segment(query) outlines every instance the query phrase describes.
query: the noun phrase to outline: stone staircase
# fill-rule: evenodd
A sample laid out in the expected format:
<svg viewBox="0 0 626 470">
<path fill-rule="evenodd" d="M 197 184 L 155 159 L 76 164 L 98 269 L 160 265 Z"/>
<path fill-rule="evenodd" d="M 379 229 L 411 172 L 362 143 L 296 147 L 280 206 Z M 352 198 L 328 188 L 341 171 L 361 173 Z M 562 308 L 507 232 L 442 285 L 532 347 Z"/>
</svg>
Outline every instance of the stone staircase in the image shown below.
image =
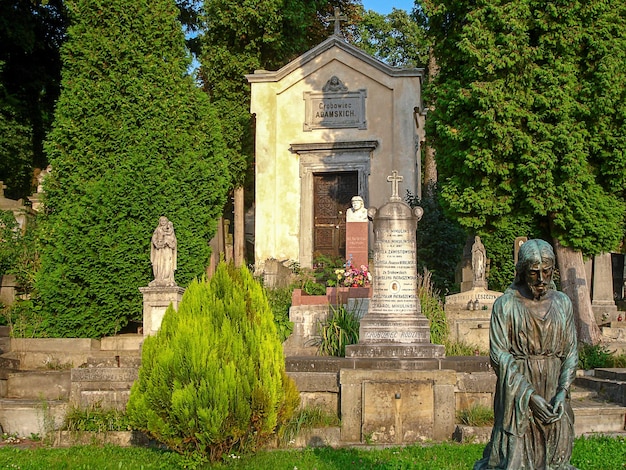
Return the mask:
<svg viewBox="0 0 626 470">
<path fill-rule="evenodd" d="M 575 417 L 574 425 L 576 436 L 588 435 L 597 433 L 626 436 L 626 402 L 612 400 L 591 384 L 587 379 L 588 375 L 583 375 L 576 378 L 571 391 L 571 403 Z M 613 386 L 614 382 L 608 379 L 605 383 Z M 609 371 L 614 369 L 603 369 Z"/>
<path fill-rule="evenodd" d="M 136 380 L 141 359 L 139 346 L 143 340 L 143 335 L 121 335 L 100 340 L 74 339 L 53 340 L 41 339 L 34 340 L 12 339 L 10 352 L 0 355 L 0 427 L 2 432 L 27 437 L 34 435 L 42 437 L 61 428 L 67 411 L 72 407 L 86 407 L 99 404 L 106 408 L 125 408 L 132 384 Z"/>
</svg>

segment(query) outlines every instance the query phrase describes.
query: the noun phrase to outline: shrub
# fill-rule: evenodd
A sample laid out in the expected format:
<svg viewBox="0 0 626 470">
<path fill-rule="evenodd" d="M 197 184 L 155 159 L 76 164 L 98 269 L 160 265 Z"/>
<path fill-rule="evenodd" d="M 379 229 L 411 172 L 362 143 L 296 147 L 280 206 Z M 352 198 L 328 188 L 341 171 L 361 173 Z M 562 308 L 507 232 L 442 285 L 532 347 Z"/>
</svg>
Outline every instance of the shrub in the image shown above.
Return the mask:
<svg viewBox="0 0 626 470">
<path fill-rule="evenodd" d="M 591 345 L 583 343 L 580 343 L 578 354 L 578 368 L 581 369 L 588 370 L 596 368 L 603 368 L 624 367 L 626 364 L 626 355 L 616 355 L 608 349 L 606 345 L 599 344 L 597 345 Z"/>
<path fill-rule="evenodd" d="M 286 374 L 281 344 L 277 336 L 272 314 L 263 289 L 246 268 L 237 269 L 220 262 L 213 279 L 192 282 L 185 293 L 177 311 L 170 306 L 165 314 L 161 328 L 156 335 L 145 340 L 139 377 L 132 388 L 127 410 L 133 425 L 193 461 L 218 460 L 225 453 L 243 453 L 257 449 L 282 425 L 288 421 L 298 404 L 298 391 Z"/>
<path fill-rule="evenodd" d="M 359 318 L 355 312 L 348 310 L 344 305 L 330 306 L 330 311 L 326 321 L 319 325 L 320 342 L 318 348 L 318 353 L 322 355 L 345 357 L 345 346 L 352 344 L 357 344 L 359 339 Z"/>
</svg>

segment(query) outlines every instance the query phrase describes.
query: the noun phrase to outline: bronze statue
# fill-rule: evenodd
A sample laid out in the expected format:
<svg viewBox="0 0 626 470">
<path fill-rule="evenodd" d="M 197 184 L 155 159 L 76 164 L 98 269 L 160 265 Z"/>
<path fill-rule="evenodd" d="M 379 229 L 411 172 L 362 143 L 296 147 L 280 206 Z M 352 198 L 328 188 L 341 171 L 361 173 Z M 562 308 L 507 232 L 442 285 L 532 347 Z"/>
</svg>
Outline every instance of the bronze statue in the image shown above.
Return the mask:
<svg viewBox="0 0 626 470">
<path fill-rule="evenodd" d="M 515 281 L 494 303 L 490 326 L 490 359 L 497 376 L 494 404 L 494 425 L 490 442 L 485 448 L 482 459 L 475 464 L 474 470 L 498 469 L 521 470 L 567 470 L 576 469 L 569 464 L 574 437 L 574 416 L 569 400 L 569 389 L 574 379 L 578 361 L 576 332 L 571 303 L 566 295 L 556 290 L 552 278 L 556 259 L 552 248 L 546 241 L 534 239 L 523 244 L 519 252 Z"/>
<path fill-rule="evenodd" d="M 153 269 L 154 279 L 148 286 L 176 286 L 174 278 L 174 272 L 177 268 L 177 242 L 172 222 L 167 219 L 167 217 L 162 216 L 153 234 L 151 241 L 151 255 L 150 257 Z"/>
</svg>

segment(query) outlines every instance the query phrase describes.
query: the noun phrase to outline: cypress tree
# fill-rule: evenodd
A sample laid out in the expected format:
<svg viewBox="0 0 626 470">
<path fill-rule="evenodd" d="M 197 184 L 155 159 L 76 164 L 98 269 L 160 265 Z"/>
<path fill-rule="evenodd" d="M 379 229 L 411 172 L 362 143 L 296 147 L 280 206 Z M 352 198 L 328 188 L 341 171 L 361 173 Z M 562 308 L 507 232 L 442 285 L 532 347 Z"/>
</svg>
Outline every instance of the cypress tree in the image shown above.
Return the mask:
<svg viewBox="0 0 626 470">
<path fill-rule="evenodd" d="M 141 317 L 141 297 L 137 287 L 146 286 L 152 278 L 149 256 L 151 235 L 162 214 L 173 222 L 178 240 L 178 268 L 175 279 L 181 285 L 202 274 L 210 256 L 208 242 L 215 230 L 217 217 L 224 204 L 230 178 L 217 118 L 207 97 L 188 74 L 190 56 L 186 48 L 174 0 L 113 0 L 105 2 L 74 0 L 67 3 L 71 24 L 63 49 L 62 91 L 57 105 L 54 125 L 46 147 L 53 171 L 46 183 L 48 220 L 44 229 L 46 234 L 37 288 L 48 335 L 97 337 L 117 331 L 131 319 Z"/>
<path fill-rule="evenodd" d="M 245 267 L 236 269 L 222 262 L 210 281 L 193 281 L 187 289 L 177 311 L 170 307 L 165 314 L 161 328 L 157 334 L 144 342 L 139 380 L 133 385 L 127 411 L 135 426 L 177 451 L 195 458 L 217 460 L 225 453 L 253 450 L 270 436 L 278 426 L 288 420 L 298 404 L 299 396 L 291 379 L 286 375 L 281 343 L 277 335 L 272 313 L 262 287 Z"/>
</svg>

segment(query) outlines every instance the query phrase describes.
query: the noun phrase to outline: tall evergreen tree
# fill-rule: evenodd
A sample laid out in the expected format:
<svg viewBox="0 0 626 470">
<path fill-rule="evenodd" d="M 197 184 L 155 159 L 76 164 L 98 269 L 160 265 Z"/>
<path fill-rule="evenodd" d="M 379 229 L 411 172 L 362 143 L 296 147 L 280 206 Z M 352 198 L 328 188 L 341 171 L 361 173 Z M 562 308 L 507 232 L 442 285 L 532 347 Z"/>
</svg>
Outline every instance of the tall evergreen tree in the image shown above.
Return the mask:
<svg viewBox="0 0 626 470">
<path fill-rule="evenodd" d="M 175 280 L 183 286 L 204 272 L 210 253 L 208 242 L 215 230 L 215 220 L 223 206 L 230 179 L 217 117 L 207 97 L 188 74 L 190 57 L 185 45 L 177 8 L 173 0 L 113 0 L 103 3 L 90 0 L 67 1 L 71 22 L 63 49 L 62 92 L 57 106 L 54 125 L 46 147 L 53 169 L 52 176 L 46 181 L 48 221 L 37 287 L 40 305 L 48 322 L 46 331 L 49 335 L 96 337 L 112 333 L 132 319 L 141 317 L 141 296 L 137 287 L 146 286 L 152 277 L 149 257 L 151 236 L 160 216 L 165 215 L 173 222 L 178 240 L 178 268 Z"/>
<path fill-rule="evenodd" d="M 427 121 L 427 131 L 436 149 L 440 185 L 445 206 L 466 227 L 487 234 L 524 216 L 531 216 L 535 226 L 554 242 L 559 260 L 562 288 L 575 300 L 580 340 L 591 343 L 597 342 L 599 335 L 591 311 L 588 293 L 584 287 L 583 255 L 592 255 L 615 248 L 624 234 L 624 166 L 626 162 L 626 128 L 624 124 L 626 5 L 619 0 L 554 2 L 534 0 L 505 1 L 501 0 L 422 0 L 422 5 L 428 15 L 428 27 L 440 71 L 431 89 L 434 108 Z M 598 108 L 598 95 L 603 106 Z"/>
</svg>

